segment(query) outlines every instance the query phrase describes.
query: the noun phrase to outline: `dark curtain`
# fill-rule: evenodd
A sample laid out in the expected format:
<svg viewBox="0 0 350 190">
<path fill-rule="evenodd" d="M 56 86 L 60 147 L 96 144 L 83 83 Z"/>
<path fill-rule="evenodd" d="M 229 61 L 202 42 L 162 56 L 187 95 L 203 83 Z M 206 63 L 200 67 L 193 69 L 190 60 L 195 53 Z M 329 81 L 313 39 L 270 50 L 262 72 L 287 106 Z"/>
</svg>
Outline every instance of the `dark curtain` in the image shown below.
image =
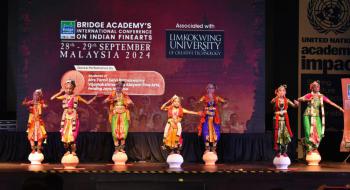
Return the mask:
<svg viewBox="0 0 350 190">
<path fill-rule="evenodd" d="M 223 134 L 218 144 L 218 152 L 219 162 L 230 163 L 230 162 L 271 160 L 273 157 L 273 152 L 272 147 L 273 143 L 271 134 Z M 126 152 L 130 161 L 164 162 L 168 154 L 161 149 L 162 141 L 162 133 L 129 133 L 126 143 Z M 81 162 L 112 162 L 111 158 L 114 151 L 114 147 L 112 137 L 110 133 L 101 133 L 83 132 L 79 134 L 77 141 L 77 153 Z M 28 141 L 24 132 L 8 132 L 2 131 L 0 134 L 0 161 L 5 162 L 28 162 L 27 158 L 30 152 L 30 146 Z M 183 133 L 183 148 L 182 152 L 185 162 L 202 162 L 202 155 L 204 151 L 204 144 L 201 138 L 194 133 Z M 45 162 L 55 163 L 59 162 L 64 153 L 64 149 L 60 139 L 60 133 L 48 133 L 47 143 L 44 146 Z"/>
</svg>

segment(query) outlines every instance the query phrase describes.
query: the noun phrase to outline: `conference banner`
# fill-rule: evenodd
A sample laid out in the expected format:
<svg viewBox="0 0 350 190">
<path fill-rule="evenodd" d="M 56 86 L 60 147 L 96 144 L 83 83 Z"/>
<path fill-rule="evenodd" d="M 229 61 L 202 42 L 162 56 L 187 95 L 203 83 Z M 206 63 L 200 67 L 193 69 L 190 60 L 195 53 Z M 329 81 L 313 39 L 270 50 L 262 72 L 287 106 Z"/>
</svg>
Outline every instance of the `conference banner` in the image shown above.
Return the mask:
<svg viewBox="0 0 350 190">
<path fill-rule="evenodd" d="M 341 78 L 349 76 L 350 72 L 350 0 L 299 0 L 299 45 L 298 49 L 299 79 L 299 97 L 310 92 L 309 84 L 316 80 L 320 80 L 321 93 L 328 97 L 338 105 L 342 105 L 341 84 Z M 339 131 L 343 130 L 343 113 L 336 109 L 326 105 L 326 136 L 328 131 Z M 299 110 L 299 119 L 298 134 L 299 140 L 303 135 L 303 129 L 301 124 L 301 120 L 305 106 L 304 104 Z M 303 156 L 301 153 L 299 157 Z"/>
<path fill-rule="evenodd" d="M 167 113 L 160 110 L 161 105 L 167 101 L 175 94 L 182 97 L 182 107 L 192 111 L 202 111 L 203 105 L 198 102 L 200 97 L 206 93 L 206 85 L 211 82 L 217 85 L 217 94 L 229 101 L 219 108 L 223 133 L 265 132 L 265 4 L 264 0 L 249 1 L 239 0 L 214 2 L 207 0 L 199 2 L 182 0 L 176 1 L 146 1 L 142 0 L 130 1 L 113 0 L 99 1 L 87 0 L 83 2 L 76 0 L 63 0 L 58 3 L 43 1 L 24 1 L 19 2 L 20 12 L 18 38 L 21 45 L 17 55 L 18 68 L 17 72 L 18 126 L 19 131 L 26 129 L 27 110 L 21 103 L 25 97 L 31 98 L 34 89 L 42 89 L 48 108 L 43 111 L 43 117 L 49 132 L 59 131 L 62 108 L 62 102 L 58 100 L 49 100 L 51 96 L 59 91 L 67 80 L 74 80 L 77 85 L 75 93 L 88 100 L 97 94 L 99 95 L 95 101 L 88 105 L 79 102 L 80 131 L 102 132 L 111 131 L 108 119 L 109 105 L 102 101 L 115 90 L 116 81 L 125 81 L 124 92 L 128 94 L 134 103 L 130 108 L 131 126 L 129 132 L 163 132 L 167 119 Z M 200 117 L 195 115 L 185 115 L 182 121 L 184 132 L 196 132 Z"/>
<path fill-rule="evenodd" d="M 350 152 L 350 78 L 343 78 L 342 81 L 342 92 L 343 100 L 344 118 L 344 127 L 343 136 L 340 147 L 340 151 L 343 152 Z"/>
</svg>

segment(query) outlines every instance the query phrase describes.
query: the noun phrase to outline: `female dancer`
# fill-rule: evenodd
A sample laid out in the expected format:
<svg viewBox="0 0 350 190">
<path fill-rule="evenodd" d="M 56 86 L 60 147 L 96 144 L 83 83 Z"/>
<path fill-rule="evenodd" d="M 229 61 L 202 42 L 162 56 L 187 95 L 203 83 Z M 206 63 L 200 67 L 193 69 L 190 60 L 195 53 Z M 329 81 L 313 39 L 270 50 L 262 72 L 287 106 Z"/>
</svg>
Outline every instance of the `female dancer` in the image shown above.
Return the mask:
<svg viewBox="0 0 350 190">
<path fill-rule="evenodd" d="M 318 153 L 318 147 L 321 141 L 324 136 L 325 124 L 325 119 L 324 102 L 328 103 L 338 109 L 342 112 L 345 112 L 342 108 L 320 93 L 320 81 L 315 81 L 310 84 L 310 88 L 311 92 L 299 98 L 298 97 L 298 101 L 307 102 L 307 107 L 304 112 L 303 121 L 305 136 L 305 143 L 308 154 L 310 154 L 313 152 Z M 321 110 L 321 115 L 320 113 Z"/>
<path fill-rule="evenodd" d="M 32 154 L 36 152 L 41 153 L 43 140 L 44 141 L 46 139 L 47 135 L 45 128 L 45 125 L 42 119 L 42 114 L 43 108 L 47 108 L 47 105 L 43 99 L 43 94 L 41 89 L 38 89 L 34 91 L 32 100 L 27 100 L 27 97 L 22 103 L 22 104 L 28 107 L 29 113 L 29 117 L 28 121 L 27 130 L 28 135 L 27 137 L 30 143 L 32 151 Z M 35 146 L 35 143 L 37 143 L 37 146 Z"/>
<path fill-rule="evenodd" d="M 205 145 L 206 152 L 212 151 L 212 152 L 216 153 L 216 148 L 218 140 L 219 142 L 220 136 L 220 118 L 219 114 L 218 105 L 221 103 L 227 103 L 225 102 L 227 101 L 220 97 L 215 94 L 215 90 L 217 89 L 216 85 L 213 83 L 209 83 L 206 88 L 207 92 L 207 94 L 201 97 L 199 101 L 203 103 L 204 105 L 204 109 L 201 120 L 200 124 L 198 127 L 198 135 L 201 136 L 202 134 Z"/>
<path fill-rule="evenodd" d="M 104 103 L 110 102 L 109 119 L 111 124 L 113 140 L 114 140 L 115 150 L 117 152 L 125 152 L 124 147 L 125 149 L 125 141 L 127 137 L 130 121 L 130 117 L 129 106 L 133 104 L 132 100 L 131 100 L 127 94 L 122 91 L 125 83 L 124 81 L 120 81 L 116 83 L 116 90 L 111 93 L 104 101 Z"/>
<path fill-rule="evenodd" d="M 181 121 L 183 117 L 183 114 L 187 114 L 200 115 L 200 113 L 198 112 L 189 111 L 181 106 L 181 102 L 180 97 L 176 96 L 175 94 L 172 98 L 162 105 L 160 109 L 168 112 L 168 118 L 167 123 L 165 127 L 163 138 L 163 144 L 162 148 L 170 150 L 171 152 L 170 154 L 176 153 L 179 154 L 182 146 L 182 139 L 181 135 L 182 131 Z"/>
<path fill-rule="evenodd" d="M 88 101 L 78 95 L 74 94 L 74 90 L 76 85 L 74 80 L 67 80 L 65 84 L 63 89 L 62 89 L 57 93 L 51 97 L 51 100 L 55 99 L 62 100 L 62 106 L 64 110 L 62 116 L 60 133 L 61 131 L 61 140 L 64 144 L 66 151 L 65 155 L 71 154 L 76 155 L 76 140 L 78 135 L 79 129 L 79 119 L 77 111 L 78 107 L 78 102 L 82 102 L 86 104 L 89 104 L 95 100 L 97 96 L 94 97 Z"/>
<path fill-rule="evenodd" d="M 274 106 L 274 109 L 275 113 L 273 118 L 274 122 L 274 149 L 276 152 L 276 156 L 280 158 L 281 154 L 285 157 L 287 157 L 287 151 L 288 145 L 291 141 L 292 136 L 293 138 L 293 133 L 292 133 L 289 121 L 289 117 L 287 112 L 288 108 L 289 105 L 293 107 L 297 107 L 299 103 L 295 100 L 294 99 L 294 103 L 289 100 L 285 95 L 286 95 L 286 90 L 287 86 L 285 85 L 280 85 L 275 91 L 276 97 L 271 100 L 271 102 Z"/>
</svg>

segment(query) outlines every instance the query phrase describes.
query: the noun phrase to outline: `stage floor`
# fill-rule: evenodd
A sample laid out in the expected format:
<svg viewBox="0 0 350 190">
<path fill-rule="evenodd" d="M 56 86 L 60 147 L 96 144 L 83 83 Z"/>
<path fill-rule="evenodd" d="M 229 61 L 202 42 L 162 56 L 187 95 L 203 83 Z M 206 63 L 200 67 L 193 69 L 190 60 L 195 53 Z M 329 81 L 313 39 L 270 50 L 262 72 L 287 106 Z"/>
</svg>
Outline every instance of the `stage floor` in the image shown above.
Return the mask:
<svg viewBox="0 0 350 190">
<path fill-rule="evenodd" d="M 169 169 L 166 163 L 144 163 L 136 162 L 134 163 L 127 163 L 126 166 L 115 166 L 111 163 L 83 163 L 78 165 L 77 169 L 73 170 L 64 170 L 61 164 L 43 164 L 40 166 L 33 166 L 27 163 L 0 163 L 0 189 L 22 189 L 24 185 L 33 184 L 33 181 L 39 183 L 50 184 L 48 189 L 95 189 L 99 190 L 112 189 L 136 189 L 140 190 L 153 189 L 164 189 L 168 190 L 177 189 L 199 189 L 203 190 L 212 189 L 218 190 L 229 189 L 317 189 L 322 186 L 325 187 L 337 187 L 341 188 L 350 187 L 350 163 L 340 163 L 322 162 L 320 166 L 308 166 L 303 163 L 293 163 L 288 170 L 284 171 L 276 170 L 271 162 L 257 162 L 226 164 L 218 164 L 215 166 L 205 166 L 204 164 L 188 163 L 183 164 L 182 169 Z"/>
<path fill-rule="evenodd" d="M 124 166 L 116 166 L 111 163 L 85 163 L 79 164 L 75 170 L 64 170 L 62 164 L 52 164 L 44 163 L 40 166 L 31 165 L 28 163 L 0 163 L 0 173 L 9 172 L 59 172 L 73 172 L 77 173 L 82 172 L 86 173 L 89 172 L 99 173 L 104 172 L 135 173 L 162 173 L 166 172 L 169 173 L 173 172 L 180 173 L 221 173 L 225 172 L 228 173 L 232 172 L 237 173 L 253 173 L 258 172 L 262 173 L 266 172 L 268 173 L 275 172 L 273 173 L 286 172 L 341 172 L 350 173 L 350 163 L 329 162 L 321 163 L 320 166 L 309 166 L 304 163 L 293 163 L 288 170 L 279 170 L 275 169 L 271 162 L 253 162 L 230 164 L 217 164 L 214 166 L 205 166 L 204 164 L 192 163 L 187 163 L 183 164 L 181 169 L 169 169 L 167 163 L 132 162 L 134 163 L 128 163 Z"/>
</svg>

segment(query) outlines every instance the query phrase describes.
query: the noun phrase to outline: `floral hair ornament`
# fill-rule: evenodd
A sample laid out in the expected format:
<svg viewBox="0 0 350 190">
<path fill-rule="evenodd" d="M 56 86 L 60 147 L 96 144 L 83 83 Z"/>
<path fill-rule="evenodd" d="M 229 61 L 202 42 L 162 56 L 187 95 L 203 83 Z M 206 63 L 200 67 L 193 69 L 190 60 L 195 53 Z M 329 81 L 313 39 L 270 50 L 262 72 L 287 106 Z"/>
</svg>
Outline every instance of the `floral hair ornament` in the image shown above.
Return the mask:
<svg viewBox="0 0 350 190">
<path fill-rule="evenodd" d="M 282 88 L 287 89 L 287 85 L 285 84 L 280 85 L 275 91 L 276 96 L 278 92 L 278 90 Z"/>
<path fill-rule="evenodd" d="M 171 98 L 171 102 L 174 102 L 177 98 L 180 102 L 182 98 L 178 96 L 176 94 Z"/>
<path fill-rule="evenodd" d="M 116 85 L 124 85 L 125 83 L 125 81 L 120 81 L 116 82 Z"/>
<path fill-rule="evenodd" d="M 76 84 L 74 80 L 70 79 L 69 78 L 66 82 L 66 84 L 70 84 L 74 87 L 76 87 Z"/>
<path fill-rule="evenodd" d="M 206 89 L 209 89 L 210 87 L 210 85 L 212 85 L 216 91 L 217 87 L 217 85 L 216 84 L 211 82 L 212 83 L 208 83 Z"/>
<path fill-rule="evenodd" d="M 42 98 L 43 96 L 43 94 L 42 89 L 36 89 L 33 94 L 33 99 L 35 97 Z"/>
<path fill-rule="evenodd" d="M 313 88 L 313 87 L 318 85 L 319 86 L 320 86 L 320 82 L 321 81 L 317 80 L 313 82 L 312 82 L 309 87 L 311 91 Z"/>
<path fill-rule="evenodd" d="M 42 89 L 37 89 L 33 92 L 39 94 L 41 97 L 43 93 L 42 90 Z"/>
</svg>

